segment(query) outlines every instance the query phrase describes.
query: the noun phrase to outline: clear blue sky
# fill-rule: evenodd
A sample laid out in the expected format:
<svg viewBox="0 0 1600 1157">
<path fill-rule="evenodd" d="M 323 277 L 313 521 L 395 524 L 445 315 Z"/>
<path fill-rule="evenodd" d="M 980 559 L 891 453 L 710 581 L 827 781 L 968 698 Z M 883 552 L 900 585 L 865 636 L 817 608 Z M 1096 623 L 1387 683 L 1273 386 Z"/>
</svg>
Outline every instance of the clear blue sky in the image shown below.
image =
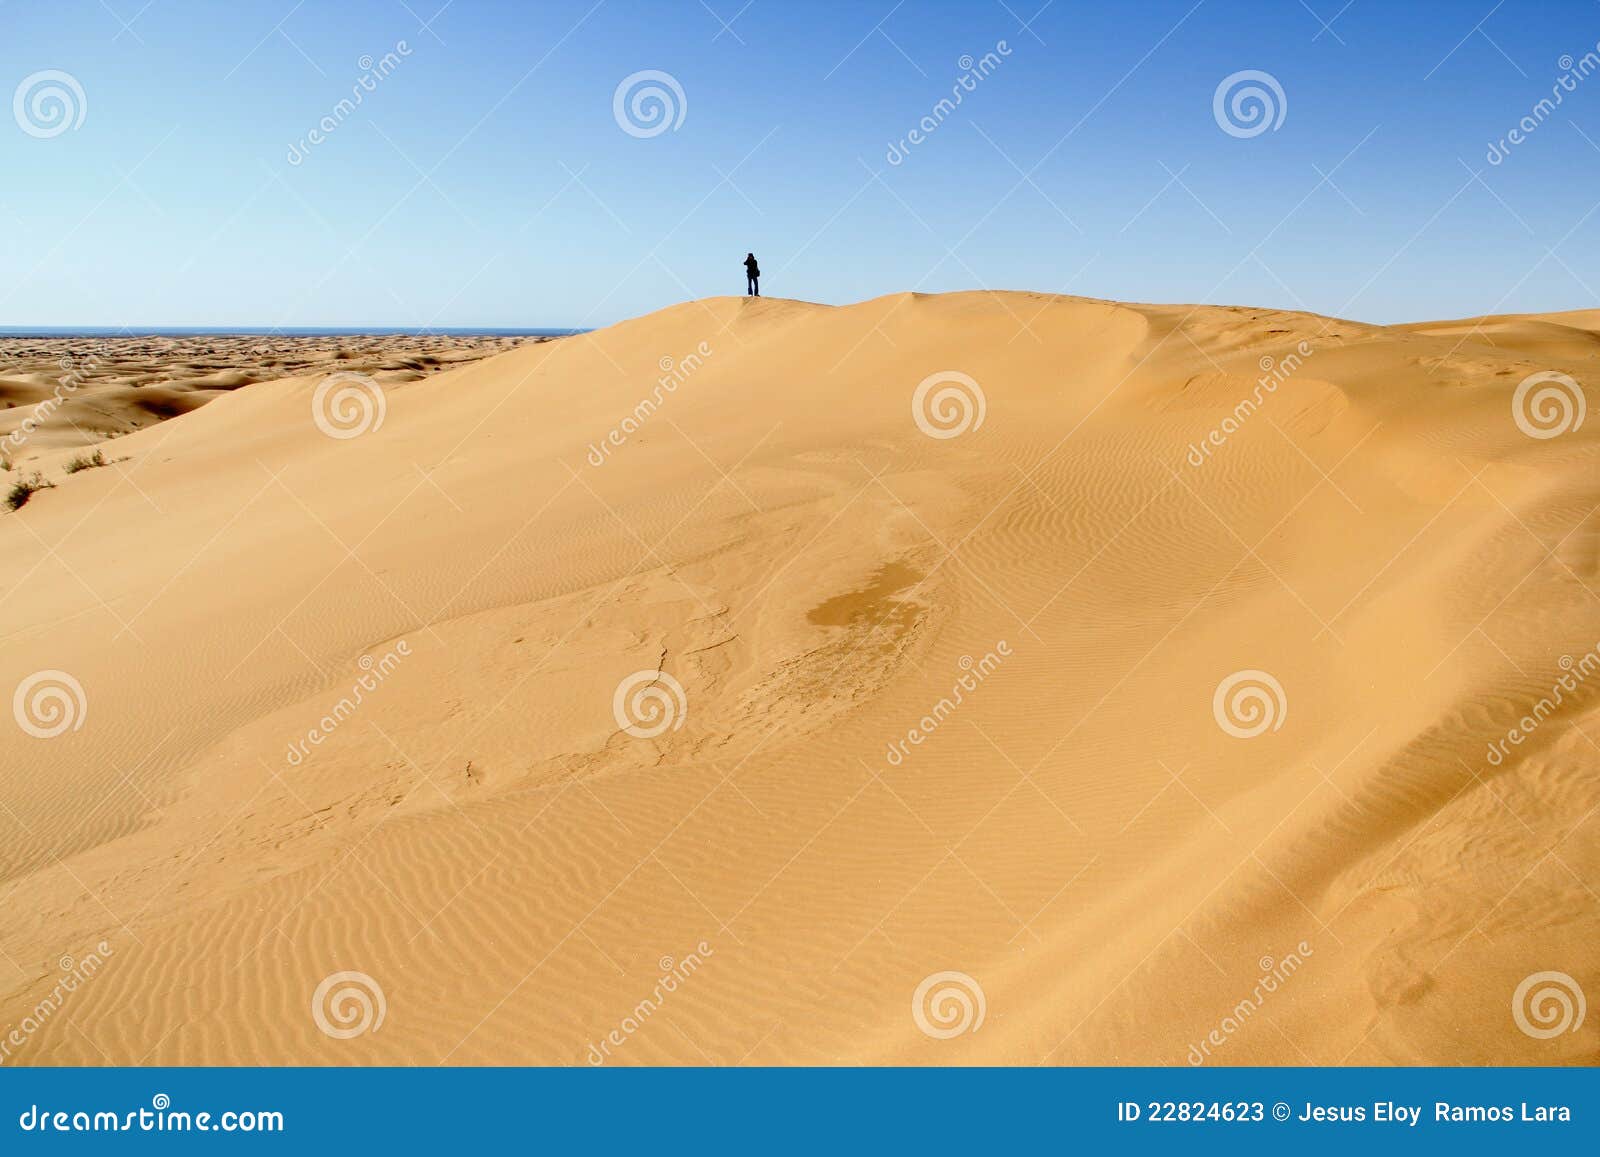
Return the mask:
<svg viewBox="0 0 1600 1157">
<path fill-rule="evenodd" d="M 0 99 L 42 69 L 69 72 L 84 92 L 83 123 L 52 137 L 33 136 L 0 110 L 0 324 L 596 326 L 695 296 L 743 292 L 742 255 L 757 252 L 767 294 L 841 303 L 907 289 L 1017 288 L 1143 301 L 1238 303 L 1304 308 L 1378 321 L 1594 306 L 1600 218 L 1600 73 L 1584 80 L 1497 166 L 1485 156 L 1600 38 L 1600 5 L 1581 0 L 1159 2 L 727 0 L 514 3 L 509 0 L 264 0 L 0 0 Z M 1250 138 L 1227 135 L 1212 116 L 1217 83 L 1244 68 L 1270 72 L 1287 97 L 1282 125 Z M 671 73 L 686 95 L 681 125 L 651 138 L 626 134 L 612 114 L 617 83 L 645 68 Z M 898 165 L 885 153 L 952 91 L 965 55 L 980 57 L 1005 40 L 1010 54 Z M 364 56 L 380 58 L 404 41 L 410 53 L 297 165 L 289 151 L 358 84 Z"/>
</svg>

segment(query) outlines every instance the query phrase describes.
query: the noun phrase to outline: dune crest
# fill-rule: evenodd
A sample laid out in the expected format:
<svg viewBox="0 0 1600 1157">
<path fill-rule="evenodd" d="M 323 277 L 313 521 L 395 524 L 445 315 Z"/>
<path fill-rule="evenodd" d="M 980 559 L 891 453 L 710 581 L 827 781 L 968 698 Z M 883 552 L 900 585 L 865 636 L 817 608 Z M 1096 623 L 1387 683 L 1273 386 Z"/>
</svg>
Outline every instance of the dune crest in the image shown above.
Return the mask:
<svg viewBox="0 0 1600 1157">
<path fill-rule="evenodd" d="M 1519 1030 L 1511 1000 L 1526 976 L 1552 970 L 1592 980 L 1600 791 L 1600 418 L 1577 422 L 1516 393 L 1534 373 L 1597 381 L 1593 312 L 1384 327 L 1269 309 L 1132 305 L 1028 293 L 899 294 L 847 307 L 717 297 L 345 397 L 337 413 L 316 375 L 257 382 L 114 442 L 115 467 L 63 474 L 0 522 L 0 689 L 50 672 L 69 723 L 24 706 L 0 733 L 0 801 L 10 832 L 0 857 L 0 1025 L 27 1026 L 0 1064 L 809 1063 L 1593 1063 L 1592 1032 L 1543 1039 Z M 345 1034 L 320 1002 L 351 982 L 381 996 L 382 1024 Z M 62 994 L 62 968 L 105 943 L 104 964 Z"/>
</svg>

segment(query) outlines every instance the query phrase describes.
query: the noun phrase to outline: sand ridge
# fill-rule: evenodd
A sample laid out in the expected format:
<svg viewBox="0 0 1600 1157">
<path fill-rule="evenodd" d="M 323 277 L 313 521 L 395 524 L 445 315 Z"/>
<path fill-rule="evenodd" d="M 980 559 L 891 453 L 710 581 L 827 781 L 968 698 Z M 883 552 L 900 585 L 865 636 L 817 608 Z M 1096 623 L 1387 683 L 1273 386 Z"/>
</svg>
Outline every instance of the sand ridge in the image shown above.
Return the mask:
<svg viewBox="0 0 1600 1157">
<path fill-rule="evenodd" d="M 1519 1030 L 1511 999 L 1525 977 L 1552 970 L 1593 982 L 1600 695 L 1578 677 L 1600 660 L 1595 422 L 1537 438 L 1513 409 L 1519 383 L 1540 372 L 1592 380 L 1598 349 L 1584 314 L 1383 327 L 1272 309 L 1130 305 L 1028 293 L 899 294 L 846 307 L 717 297 L 382 387 L 382 425 L 330 437 L 309 366 L 114 440 L 117 468 L 73 472 L 0 521 L 0 688 L 61 671 L 82 691 L 60 736 L 0 728 L 1 880 L 0 1026 L 34 1022 L 3 1063 L 596 1063 L 684 1063 L 1189 1063 L 1202 1041 L 1207 1063 L 1593 1063 L 1593 1027 L 1545 1039 Z M 344 1036 L 320 986 L 345 973 L 384 1011 Z M 1498 763 L 1486 754 L 1566 676 L 1575 688 Z M 94 976 L 38 1016 L 62 969 L 103 942 L 112 952 Z"/>
</svg>

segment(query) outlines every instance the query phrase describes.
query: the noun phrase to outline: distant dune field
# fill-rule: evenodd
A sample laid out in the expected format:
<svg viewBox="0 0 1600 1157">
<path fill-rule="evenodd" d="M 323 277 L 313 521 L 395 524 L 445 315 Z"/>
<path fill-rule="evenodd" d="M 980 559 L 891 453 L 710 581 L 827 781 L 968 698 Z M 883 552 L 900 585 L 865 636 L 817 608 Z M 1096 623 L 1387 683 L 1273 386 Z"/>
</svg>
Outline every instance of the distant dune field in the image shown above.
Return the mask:
<svg viewBox="0 0 1600 1157">
<path fill-rule="evenodd" d="M 61 425 L 18 466 L 53 484 L 0 518 L 0 693 L 15 695 L 0 734 L 0 1064 L 1372 1064 L 1595 1063 L 1594 1032 L 1541 1034 L 1550 972 L 1591 980 L 1600 930 L 1600 421 L 1577 410 L 1600 362 L 1600 316 L 1592 312 L 1383 327 L 1270 309 L 1127 305 L 1022 292 L 890 296 L 847 307 L 719 297 L 422 375 L 386 374 L 318 390 L 335 364 L 295 364 L 235 390 L 228 350 L 183 377 L 212 401 L 133 421 L 131 381 L 107 418 L 104 468 L 64 469 L 96 445 Z M 7 399 L 31 407 L 48 383 L 0 369 Z"/>
<path fill-rule="evenodd" d="M 247 384 L 299 374 L 342 371 L 374 375 L 380 381 L 408 381 L 539 338 L 446 335 L 202 335 L 177 336 L 59 337 L 0 337 L 0 457 L 17 465 L 49 449 L 92 445 L 185 413 Z M 32 418 L 34 426 L 23 431 L 23 421 Z"/>
</svg>

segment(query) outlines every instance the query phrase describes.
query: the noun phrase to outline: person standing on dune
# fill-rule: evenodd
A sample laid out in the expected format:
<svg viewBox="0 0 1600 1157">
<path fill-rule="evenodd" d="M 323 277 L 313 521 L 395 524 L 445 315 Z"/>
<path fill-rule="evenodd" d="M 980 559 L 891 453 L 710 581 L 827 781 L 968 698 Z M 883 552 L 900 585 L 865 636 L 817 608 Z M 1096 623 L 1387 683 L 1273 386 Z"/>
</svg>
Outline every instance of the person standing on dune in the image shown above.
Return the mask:
<svg viewBox="0 0 1600 1157">
<path fill-rule="evenodd" d="M 752 252 L 748 253 L 744 263 L 747 274 L 747 296 L 760 296 L 759 283 L 760 272 L 757 261 Z"/>
</svg>

